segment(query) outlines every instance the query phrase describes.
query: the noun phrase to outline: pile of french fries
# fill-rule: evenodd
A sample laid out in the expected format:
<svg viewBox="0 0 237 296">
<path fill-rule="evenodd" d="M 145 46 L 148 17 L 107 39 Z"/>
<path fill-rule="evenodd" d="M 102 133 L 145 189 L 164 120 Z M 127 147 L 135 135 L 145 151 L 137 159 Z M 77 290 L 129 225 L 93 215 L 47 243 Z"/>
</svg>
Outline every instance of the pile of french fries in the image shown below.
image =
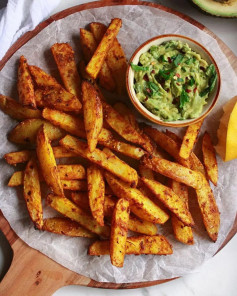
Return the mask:
<svg viewBox="0 0 237 296">
<path fill-rule="evenodd" d="M 80 29 L 81 46 L 84 56 L 79 65 L 80 71 L 78 72 L 71 46 L 66 43 L 54 44 L 51 49 L 63 83 L 63 86 L 54 78 L 36 66 L 29 66 L 24 56 L 19 60 L 18 81 L 19 102 L 0 94 L 0 109 L 11 117 L 20 121 L 8 136 L 9 141 L 25 146 L 24 150 L 8 153 L 3 157 L 11 165 L 26 163 L 25 170 L 14 172 L 7 186 L 23 186 L 24 197 L 30 218 L 37 229 L 75 237 L 86 237 L 94 240 L 88 250 L 89 255 L 110 255 L 111 263 L 119 268 L 123 266 L 125 254 L 142 254 L 165 255 L 172 254 L 172 246 L 164 236 L 157 234 L 156 224 L 164 224 L 171 218 L 175 238 L 185 244 L 194 244 L 193 231 L 194 221 L 188 207 L 188 187 L 194 187 L 205 227 L 210 238 L 216 242 L 220 223 L 220 215 L 209 182 L 217 185 L 218 172 L 215 154 L 209 134 L 205 132 L 202 145 L 204 166 L 193 152 L 193 148 L 201 128 L 202 122 L 189 126 L 183 139 L 169 131 L 163 132 L 146 125 L 139 125 L 130 109 L 122 103 L 110 104 L 105 99 L 99 86 L 123 95 L 125 88 L 126 57 L 116 37 L 122 24 L 121 19 L 113 19 L 108 27 L 99 23 L 93 23 L 89 25 L 90 30 Z M 45 182 L 51 191 L 46 197 L 46 204 L 62 215 L 43 219 L 41 182 Z M 64 158 L 72 164 L 58 164 L 60 158 Z M 166 177 L 162 183 L 158 181 L 160 174 Z M 121 159 L 122 155 L 126 155 L 127 163 Z"/>
</svg>

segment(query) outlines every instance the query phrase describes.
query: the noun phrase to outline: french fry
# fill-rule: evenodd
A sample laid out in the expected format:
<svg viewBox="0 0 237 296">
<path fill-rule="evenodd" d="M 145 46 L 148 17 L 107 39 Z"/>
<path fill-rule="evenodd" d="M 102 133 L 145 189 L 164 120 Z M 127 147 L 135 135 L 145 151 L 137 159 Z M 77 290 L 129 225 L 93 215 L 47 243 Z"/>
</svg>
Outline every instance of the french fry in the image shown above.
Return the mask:
<svg viewBox="0 0 237 296">
<path fill-rule="evenodd" d="M 173 213 L 186 225 L 189 226 L 193 226 L 194 224 L 192 217 L 187 207 L 185 202 L 168 187 L 167 187 L 160 183 L 159 182 L 142 177 L 141 179 L 144 184 L 151 190 L 156 198 L 160 201 Z"/>
<path fill-rule="evenodd" d="M 57 169 L 59 173 L 60 179 L 67 180 L 84 179 L 86 179 L 86 174 L 85 170 L 83 166 L 79 164 L 72 164 L 70 165 L 59 165 L 58 164 Z"/>
<path fill-rule="evenodd" d="M 110 246 L 110 257 L 112 265 L 119 267 L 123 267 L 124 260 L 126 247 L 126 242 L 128 229 L 129 213 L 130 215 L 129 203 L 126 199 L 122 198 L 120 198 L 117 202 L 114 208 L 111 227 Z"/>
<path fill-rule="evenodd" d="M 147 197 L 142 194 L 138 189 L 129 187 L 126 183 L 118 179 L 106 171 L 105 174 L 106 180 L 116 196 L 120 198 L 126 197 L 130 203 L 130 209 L 135 215 L 144 220 L 154 223 L 163 224 L 168 220 L 169 216 L 155 204 Z"/>
<path fill-rule="evenodd" d="M 51 194 L 49 194 L 46 199 L 47 203 L 58 212 L 74 221 L 78 222 L 80 225 L 84 227 L 90 231 L 99 235 L 103 237 L 109 237 L 110 233 L 110 227 L 106 225 L 102 226 L 101 226 L 94 220 L 92 216 L 85 212 L 83 210 L 68 199 L 62 196 L 58 196 Z"/>
<path fill-rule="evenodd" d="M 50 141 L 56 140 L 63 137 L 65 134 L 62 130 L 48 122 L 44 120 L 40 119 L 26 119 L 18 124 L 9 134 L 8 139 L 12 142 L 20 144 L 33 144 L 36 142 L 36 138 L 39 127 L 43 125 L 45 126 L 45 130 Z"/>
<path fill-rule="evenodd" d="M 49 142 L 48 136 L 44 126 L 43 124 L 39 129 L 38 134 L 37 132 L 36 146 L 36 150 L 41 170 L 43 176 L 45 181 L 55 194 L 64 196 L 63 188 L 60 179 L 59 173 L 58 173 L 56 161 L 53 152 L 53 150 Z"/>
<path fill-rule="evenodd" d="M 147 235 L 153 235 L 157 234 L 157 228 L 155 224 L 144 220 L 140 219 L 131 213 L 129 219 L 128 225 L 128 229 L 134 232 L 135 232 Z M 90 208 L 89 204 L 88 193 L 86 192 L 72 192 L 71 198 L 73 202 L 83 209 L 84 210 L 88 212 L 90 212 Z M 116 202 L 110 195 L 105 195 L 104 208 L 104 214 L 107 220 L 110 221 L 112 217 L 113 210 Z"/>
<path fill-rule="evenodd" d="M 18 186 L 23 185 L 24 173 L 23 171 L 16 171 L 18 172 L 14 172 L 9 181 L 8 184 L 9 187 L 14 187 Z"/>
<path fill-rule="evenodd" d="M 38 170 L 35 158 L 31 158 L 27 164 L 24 174 L 23 180 L 24 184 L 23 189 L 24 197 L 30 217 L 34 224 L 36 228 L 41 229 L 43 225 L 43 213 L 41 201 L 41 197 L 40 184 Z"/>
<path fill-rule="evenodd" d="M 39 68 L 35 66 L 29 66 L 30 71 L 34 79 L 37 84 L 42 90 L 42 92 L 37 94 L 42 96 L 41 99 L 43 101 L 43 105 L 49 107 L 55 108 L 62 111 L 71 111 L 78 112 L 80 111 L 82 106 L 78 98 L 74 95 L 64 89 L 53 77 L 49 75 Z"/>
<path fill-rule="evenodd" d="M 0 93 L 0 108 L 4 113 L 8 115 L 14 119 L 18 120 L 22 120 L 36 118 L 41 118 L 41 111 L 39 110 L 34 110 L 28 107 L 24 106 L 23 106 L 18 102 L 7 96 L 1 95 Z"/>
<path fill-rule="evenodd" d="M 103 177 L 103 174 L 100 168 L 95 165 L 90 165 L 87 169 L 88 194 L 89 198 L 89 202 L 92 215 L 98 223 L 99 225 L 103 226 L 104 224 L 104 209 L 105 189 L 105 185 Z"/>
<path fill-rule="evenodd" d="M 103 113 L 101 101 L 98 93 L 92 84 L 86 81 L 82 81 L 82 97 L 83 105 L 84 117 L 84 121 L 87 139 L 88 143 L 88 147 L 90 152 L 93 152 L 96 147 L 98 140 L 99 135 L 102 129 L 103 123 Z"/>
<path fill-rule="evenodd" d="M 199 133 L 203 122 L 203 120 L 191 125 L 189 125 L 187 129 L 181 145 L 179 155 L 184 159 L 188 159 L 192 151 L 197 139 Z"/>
<path fill-rule="evenodd" d="M 218 177 L 218 168 L 217 163 L 215 150 L 212 143 L 209 133 L 205 132 L 204 136 L 203 137 L 202 145 L 203 159 L 207 174 L 208 178 L 215 186 L 217 185 Z"/>
<path fill-rule="evenodd" d="M 187 226 L 174 215 L 171 218 L 172 225 L 175 237 L 177 240 L 185 244 L 191 245 L 194 243 L 193 236 L 192 228 L 188 226 Z M 188 207 L 188 189 L 185 185 L 180 183 L 173 180 L 170 180 L 170 185 L 172 190 L 183 200 L 186 205 L 187 209 Z"/>
<path fill-rule="evenodd" d="M 132 254 L 139 255 L 143 254 L 164 255 L 169 255 L 173 253 L 172 248 L 172 247 L 168 241 L 164 236 L 160 235 L 156 235 L 152 236 L 138 236 L 128 237 L 126 243 L 126 252 L 125 250 L 126 255 Z M 110 254 L 110 242 L 108 241 L 96 241 L 90 245 L 88 252 L 88 254 L 93 256 L 108 255 Z"/>
<path fill-rule="evenodd" d="M 77 69 L 74 56 L 74 52 L 71 46 L 67 43 L 55 43 L 51 48 L 53 55 L 62 79 L 65 87 L 67 91 L 68 91 L 74 95 L 75 95 L 79 100 L 81 96 L 80 94 L 80 90 L 81 80 L 79 75 Z"/>
<path fill-rule="evenodd" d="M 80 29 L 80 42 L 84 57 L 87 63 L 89 62 L 93 55 L 97 47 L 97 43 L 92 33 L 84 29 Z M 105 60 L 102 64 L 101 69 L 99 72 L 98 77 L 99 83 L 101 86 L 109 91 L 114 91 L 116 86 L 111 72 L 108 66 L 106 61 Z M 83 73 L 84 79 L 89 77 L 94 80 L 86 71 L 86 69 L 84 72 L 84 66 L 83 69 Z M 81 66 L 82 68 L 82 63 Z"/>
<path fill-rule="evenodd" d="M 105 169 L 109 171 L 117 176 L 126 182 L 130 183 L 132 186 L 136 186 L 138 179 L 137 172 L 117 157 L 115 156 L 110 156 L 104 152 L 96 148 L 91 154 L 88 149 L 87 144 L 69 135 L 60 140 L 60 144 L 71 152 L 78 154 Z"/>
<path fill-rule="evenodd" d="M 122 94 L 126 93 L 125 77 L 126 73 L 127 65 L 126 57 L 122 48 L 117 39 L 118 38 L 115 38 L 113 44 L 108 52 L 106 59 L 105 59 L 111 71 L 116 82 L 116 87 L 118 94 Z M 94 36 L 97 42 L 99 43 L 103 37 L 107 29 L 107 27 L 103 24 L 95 22 L 89 24 L 90 29 Z"/>
<path fill-rule="evenodd" d="M 78 224 L 78 223 L 67 218 L 55 217 L 54 218 L 50 218 L 44 219 L 44 223 L 42 229 L 42 230 L 62 235 L 65 235 L 73 237 L 83 237 L 92 238 L 96 237 L 96 235 Z"/>
<path fill-rule="evenodd" d="M 87 73 L 94 79 L 97 77 L 99 72 L 106 57 L 108 53 L 108 52 L 113 44 L 114 40 L 116 37 L 122 24 L 122 23 L 121 19 L 116 18 L 111 21 L 111 22 L 102 39 L 94 53 L 88 64 L 86 68 Z"/>
<path fill-rule="evenodd" d="M 44 103 L 43 99 L 44 93 L 44 89 L 37 88 L 37 90 L 36 88 L 34 93 L 35 97 L 35 100 L 37 108 L 41 109 L 42 108 L 46 107 L 47 103 L 48 102 Z"/>
<path fill-rule="evenodd" d="M 139 167 L 139 172 L 141 176 L 147 178 L 145 179 L 155 180 L 154 172 L 150 169 L 140 164 Z"/>
<path fill-rule="evenodd" d="M 37 109 L 36 104 L 34 96 L 34 87 L 33 83 L 28 66 L 26 58 L 22 55 L 19 60 L 18 73 L 18 82 L 17 86 L 18 90 L 19 98 L 20 103 L 24 106 L 26 106 L 32 109 Z"/>
</svg>

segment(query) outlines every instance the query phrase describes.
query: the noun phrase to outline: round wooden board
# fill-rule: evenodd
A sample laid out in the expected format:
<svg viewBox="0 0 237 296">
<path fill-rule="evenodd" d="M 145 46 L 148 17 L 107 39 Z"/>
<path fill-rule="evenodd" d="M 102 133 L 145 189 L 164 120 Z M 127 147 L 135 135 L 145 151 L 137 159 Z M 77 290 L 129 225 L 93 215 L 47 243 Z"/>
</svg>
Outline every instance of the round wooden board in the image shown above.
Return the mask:
<svg viewBox="0 0 237 296">
<path fill-rule="evenodd" d="M 25 244 L 14 232 L 0 211 L 0 227 L 10 244 L 13 250 L 13 260 L 11 266 L 0 285 L 0 295 L 5 296 L 9 295 L 14 296 L 19 295 L 19 290 L 21 295 L 45 295 L 43 296 L 51 295 L 58 289 L 63 286 L 75 284 L 85 286 L 101 288 L 120 289 L 140 288 L 160 284 L 174 279 L 172 279 L 133 283 L 127 283 L 121 284 L 97 282 L 86 277 L 78 274 L 69 270 L 50 259 L 46 256 Z M 95 2 L 84 4 L 67 9 L 56 14 L 40 24 L 32 31 L 26 33 L 8 50 L 6 54 L 0 62 L 0 71 L 13 54 L 23 45 L 51 23 L 54 21 L 61 19 L 73 13 L 88 9 L 116 5 L 143 5 L 148 6 L 168 12 L 178 16 L 188 22 L 192 24 L 216 39 L 220 47 L 228 59 L 237 75 L 237 58 L 229 48 L 213 33 L 200 23 L 183 14 L 166 7 L 156 4 L 148 2 L 140 2 L 136 0 L 126 0 L 118 1 L 114 0 L 106 1 L 100 2 Z M 225 241 L 219 250 L 227 244 L 237 231 L 237 220 L 236 218 L 232 229 L 228 235 Z"/>
</svg>

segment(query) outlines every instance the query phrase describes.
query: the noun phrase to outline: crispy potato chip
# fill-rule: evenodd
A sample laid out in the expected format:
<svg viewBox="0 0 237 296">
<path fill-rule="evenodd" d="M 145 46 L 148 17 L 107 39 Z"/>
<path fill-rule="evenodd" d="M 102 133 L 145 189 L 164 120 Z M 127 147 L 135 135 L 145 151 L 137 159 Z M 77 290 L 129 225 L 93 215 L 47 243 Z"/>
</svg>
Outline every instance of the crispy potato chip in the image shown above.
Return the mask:
<svg viewBox="0 0 237 296">
<path fill-rule="evenodd" d="M 81 96 L 80 94 L 80 90 L 81 80 L 79 75 L 77 69 L 74 56 L 74 52 L 71 46 L 67 43 L 55 43 L 51 48 L 53 55 L 62 79 L 66 89 L 68 91 L 74 95 L 75 95 L 79 100 Z"/>
<path fill-rule="evenodd" d="M 78 223 L 67 218 L 55 217 L 54 218 L 50 218 L 44 219 L 44 222 L 42 230 L 47 231 L 58 234 L 65 235 L 73 237 L 83 237 L 92 238 L 96 237 L 96 235 L 78 224 Z"/>
<path fill-rule="evenodd" d="M 102 129 L 103 123 L 103 113 L 101 101 L 98 93 L 92 84 L 86 81 L 82 81 L 82 98 L 83 104 L 84 118 L 84 122 L 86 133 L 88 143 L 88 147 L 90 152 L 93 152 L 96 147 L 98 140 L 99 135 Z"/>
<path fill-rule="evenodd" d="M 218 177 L 218 168 L 217 163 L 215 150 L 212 143 L 210 135 L 206 132 L 205 132 L 202 143 L 202 145 L 203 159 L 207 174 L 208 178 L 215 186 L 217 185 Z"/>
<path fill-rule="evenodd" d="M 118 179 L 106 171 L 105 174 L 106 180 L 116 196 L 120 198 L 126 197 L 130 203 L 130 208 L 133 213 L 140 218 L 147 221 L 154 223 L 163 224 L 168 220 L 169 216 L 155 204 L 147 197 L 143 195 L 141 191 L 135 188 L 132 188 L 124 182 Z"/>
<path fill-rule="evenodd" d="M 49 141 L 46 129 L 45 128 L 43 124 L 39 129 L 38 134 L 37 132 L 36 146 L 36 150 L 41 170 L 43 176 L 45 181 L 55 194 L 64 196 L 63 188 L 60 179 L 59 173 L 58 173 L 56 161 L 53 152 L 53 150 L 49 142 Z"/>
<path fill-rule="evenodd" d="M 30 217 L 34 224 L 36 228 L 41 229 L 43 225 L 43 211 L 42 207 L 41 198 L 40 184 L 38 170 L 35 158 L 31 158 L 27 164 L 26 168 L 24 172 L 23 182 L 24 184 L 23 189 L 24 197 Z"/>
<path fill-rule="evenodd" d="M 99 225 L 103 226 L 104 224 L 104 209 L 105 189 L 105 185 L 102 171 L 100 168 L 93 164 L 94 165 L 90 165 L 87 169 L 87 176 L 88 190 L 89 202 L 92 215 L 98 223 Z"/>
<path fill-rule="evenodd" d="M 165 237 L 161 235 L 147 236 L 143 235 L 145 236 L 138 236 L 128 237 L 126 243 L 126 250 L 125 252 L 127 255 L 132 254 L 139 255 L 143 254 L 164 255 L 169 255 L 173 253 L 171 244 L 168 241 Z M 106 240 L 108 241 L 96 241 L 89 247 L 88 254 L 93 256 L 108 255 L 110 254 L 110 241 Z"/>
<path fill-rule="evenodd" d="M 34 96 L 34 87 L 33 83 L 28 66 L 26 58 L 22 55 L 19 60 L 18 73 L 18 81 L 17 85 L 20 103 L 24 106 L 26 106 L 32 109 L 36 109 L 36 104 Z"/>
<path fill-rule="evenodd" d="M 114 208 L 111 227 L 110 248 L 110 257 L 112 265 L 119 267 L 123 267 L 124 260 L 126 247 L 126 242 L 128 229 L 129 213 L 130 215 L 129 203 L 126 199 L 122 198 L 120 198 L 117 202 Z"/>
<path fill-rule="evenodd" d="M 167 187 L 160 183 L 156 181 L 147 179 L 143 177 L 141 179 L 145 185 L 149 188 L 158 199 L 160 201 L 173 213 L 186 225 L 189 226 L 193 226 L 194 224 L 192 217 L 187 207 L 185 202 L 168 187 Z"/>
<path fill-rule="evenodd" d="M 28 107 L 24 106 L 23 106 L 18 102 L 9 97 L 5 96 L 0 94 L 0 109 L 5 113 L 14 119 L 19 120 L 29 119 L 36 118 L 41 118 L 41 111 L 39 110 L 34 110 Z"/>
<path fill-rule="evenodd" d="M 35 144 L 36 140 L 37 133 L 39 128 L 43 125 L 45 126 L 45 130 L 50 141 L 56 140 L 63 137 L 65 134 L 62 130 L 57 127 L 56 127 L 47 121 L 40 119 L 28 119 L 19 123 L 9 134 L 8 139 L 12 142 L 20 144 Z"/>
<path fill-rule="evenodd" d="M 72 152 L 78 154 L 94 163 L 107 170 L 114 174 L 123 180 L 129 183 L 133 186 L 136 186 L 138 179 L 137 172 L 132 168 L 124 162 L 115 156 L 110 156 L 104 152 L 96 148 L 91 154 L 88 149 L 87 144 L 73 137 L 68 135 L 61 140 L 59 144 L 67 149 Z"/>
<path fill-rule="evenodd" d="M 197 139 L 199 133 L 203 122 L 203 120 L 191 125 L 189 125 L 187 129 L 181 145 L 179 155 L 184 159 L 188 159 L 192 151 Z"/>
<path fill-rule="evenodd" d="M 116 18 L 111 21 L 111 22 L 102 39 L 95 51 L 86 68 L 87 73 L 94 79 L 98 76 L 98 74 L 100 71 L 103 63 L 108 53 L 108 52 L 113 44 L 114 40 L 116 37 L 122 24 L 122 23 L 121 19 Z"/>
<path fill-rule="evenodd" d="M 48 204 L 58 212 L 74 221 L 78 222 L 80 225 L 84 227 L 90 231 L 99 235 L 103 237 L 109 237 L 110 233 L 110 227 L 106 225 L 102 226 L 101 226 L 94 220 L 92 216 L 85 212 L 83 210 L 68 199 L 62 196 L 58 196 L 51 194 L 49 194 L 46 200 Z"/>
</svg>

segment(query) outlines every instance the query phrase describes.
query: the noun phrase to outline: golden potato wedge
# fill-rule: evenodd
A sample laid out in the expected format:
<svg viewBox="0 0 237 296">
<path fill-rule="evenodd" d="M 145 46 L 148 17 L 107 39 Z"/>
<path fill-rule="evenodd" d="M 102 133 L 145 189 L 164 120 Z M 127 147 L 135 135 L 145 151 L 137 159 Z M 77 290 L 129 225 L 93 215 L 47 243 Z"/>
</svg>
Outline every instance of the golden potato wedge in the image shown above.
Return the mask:
<svg viewBox="0 0 237 296">
<path fill-rule="evenodd" d="M 72 192 L 71 195 L 70 199 L 83 210 L 89 213 L 91 213 L 91 211 L 89 201 L 88 192 Z"/>
<path fill-rule="evenodd" d="M 82 191 L 86 191 L 88 190 L 87 183 L 85 180 L 61 180 L 61 183 L 64 190 Z"/>
<path fill-rule="evenodd" d="M 44 93 L 44 89 L 38 88 L 37 89 L 36 88 L 34 92 L 35 98 L 35 100 L 37 108 L 41 109 L 45 107 L 46 107 L 47 103 L 48 102 L 44 103 L 43 99 Z"/>
<path fill-rule="evenodd" d="M 51 48 L 52 52 L 63 82 L 66 89 L 68 91 L 74 95 L 75 95 L 79 100 L 81 96 L 80 91 L 81 80 L 77 70 L 76 64 L 74 56 L 74 52 L 71 46 L 67 43 L 55 43 Z"/>
<path fill-rule="evenodd" d="M 71 180 L 86 179 L 86 173 L 85 169 L 82 165 L 78 164 L 72 164 L 70 165 L 59 165 L 58 164 L 57 169 L 59 173 L 60 179 L 67 180 Z"/>
<path fill-rule="evenodd" d="M 67 91 L 51 76 L 46 73 L 41 69 L 35 66 L 29 66 L 30 71 L 34 79 L 37 84 L 42 90 L 42 92 L 37 93 L 37 96 L 41 95 L 42 104 L 45 106 L 55 108 L 62 111 L 71 111 L 78 112 L 81 110 L 82 106 L 78 98 L 74 95 Z M 37 97 L 37 101 L 39 100 Z"/>
<path fill-rule="evenodd" d="M 177 240 L 185 244 L 192 245 L 194 242 L 193 236 L 193 232 L 191 227 L 187 226 L 174 215 L 171 218 L 172 225 L 175 237 Z M 188 189 L 186 185 L 180 183 L 173 180 L 170 180 L 170 186 L 173 191 L 174 192 L 183 200 L 186 205 L 186 206 L 188 210 Z"/>
<path fill-rule="evenodd" d="M 32 109 L 37 109 L 34 94 L 34 87 L 33 83 L 28 66 L 26 58 L 22 55 L 19 60 L 18 73 L 18 80 L 17 87 L 19 96 L 19 100 L 22 105 L 28 107 Z"/>
<path fill-rule="evenodd" d="M 79 224 L 87 229 L 93 233 L 95 233 L 103 237 L 109 237 L 110 233 L 110 227 L 106 225 L 102 226 L 101 226 L 94 220 L 92 216 L 85 212 L 83 210 L 68 199 L 62 196 L 58 196 L 51 194 L 49 194 L 46 199 L 47 203 L 58 212 L 74 221 L 78 222 Z"/>
<path fill-rule="evenodd" d="M 125 198 L 120 198 L 117 202 L 114 208 L 111 227 L 110 246 L 110 257 L 112 265 L 119 267 L 123 267 L 124 260 L 126 248 L 126 244 L 128 228 L 129 214 L 130 214 L 129 203 Z"/>
<path fill-rule="evenodd" d="M 122 116 L 111 106 L 103 101 L 102 100 L 104 118 L 108 125 L 122 137 L 126 140 L 133 143 L 137 144 L 143 147 L 144 149 L 146 141 L 145 140 L 140 133 L 136 131 L 126 119 Z"/>
<path fill-rule="evenodd" d="M 49 139 L 44 125 L 42 125 L 39 129 L 37 135 L 36 144 L 36 150 L 41 170 L 43 176 L 45 181 L 55 194 L 64 196 L 63 188 L 60 179 L 59 173 L 58 173 L 56 161 L 53 152 L 53 150 L 49 142 Z"/>
<path fill-rule="evenodd" d="M 220 214 L 212 191 L 207 180 L 203 176 L 203 184 L 201 188 L 196 190 L 196 193 L 199 206 L 202 216 L 204 224 L 209 236 L 214 242 L 217 240 L 220 224 Z"/>
<path fill-rule="evenodd" d="M 145 179 L 155 180 L 154 172 L 150 169 L 140 164 L 139 167 L 139 172 L 141 176 L 147 178 Z"/>
<path fill-rule="evenodd" d="M 173 213 L 186 225 L 189 226 L 193 226 L 194 224 L 192 217 L 187 207 L 185 202 L 169 188 L 158 182 L 153 180 L 147 179 L 144 177 L 140 178 L 144 184 L 148 187 L 157 198 L 160 201 Z"/>
<path fill-rule="evenodd" d="M 144 220 L 154 223 L 162 224 L 166 222 L 170 216 L 162 210 L 147 197 L 143 195 L 141 191 L 135 188 L 132 188 L 124 182 L 118 179 L 106 171 L 105 173 L 106 180 L 116 196 L 120 198 L 126 197 L 130 203 L 130 209 L 135 215 Z"/>
<path fill-rule="evenodd" d="M 14 172 L 9 181 L 8 184 L 9 187 L 14 187 L 18 186 L 23 185 L 24 177 L 24 171 L 16 171 L 18 172 Z"/>
<path fill-rule="evenodd" d="M 113 44 L 114 40 L 116 37 L 122 24 L 122 23 L 121 19 L 115 18 L 114 20 L 113 18 L 101 41 L 95 51 L 86 68 L 86 72 L 94 79 L 98 76 L 98 74 L 100 71 L 103 63 L 108 53 L 108 52 Z"/>
<path fill-rule="evenodd" d="M 84 29 L 80 29 L 80 42 L 84 57 L 87 63 L 89 62 L 93 55 L 97 47 L 97 43 L 92 33 Z M 101 86 L 109 91 L 114 91 L 116 86 L 111 72 L 108 66 L 106 61 L 104 61 L 99 72 L 98 77 L 99 83 Z M 88 77 L 89 75 L 89 80 L 95 80 L 86 72 L 86 65 L 85 67 L 85 71 L 81 68 L 84 74 L 83 75 L 84 79 L 88 79 L 87 75 Z M 80 67 L 83 67 L 82 63 Z"/>
<path fill-rule="evenodd" d="M 51 218 L 44 219 L 44 222 L 42 230 L 58 234 L 65 235 L 73 237 L 83 237 L 92 238 L 96 237 L 96 235 L 78 224 L 78 223 L 67 218 L 55 217 Z"/>
<path fill-rule="evenodd" d="M 203 122 L 203 120 L 191 125 L 189 125 L 187 129 L 181 145 L 179 155 L 184 159 L 188 159 L 192 151 L 197 139 L 199 133 Z"/>
<path fill-rule="evenodd" d="M 132 254 L 139 255 L 143 254 L 164 255 L 169 255 L 173 253 L 171 244 L 168 241 L 165 237 L 161 235 L 147 236 L 143 235 L 145 236 L 138 236 L 128 237 L 126 243 L 126 252 L 125 250 L 126 255 Z M 110 242 L 107 240 L 103 241 L 96 241 L 90 245 L 88 252 L 89 255 L 96 256 L 105 255 L 109 255 L 110 251 Z"/>
<path fill-rule="evenodd" d="M 82 81 L 82 98 L 83 104 L 84 122 L 86 133 L 88 144 L 89 151 L 92 152 L 95 150 L 98 140 L 98 138 L 103 126 L 103 113 L 101 101 L 98 93 L 92 84 L 86 81 Z"/>
<path fill-rule="evenodd" d="M 117 39 L 118 38 L 115 38 L 113 44 L 108 52 L 106 59 L 105 59 L 112 73 L 116 83 L 116 89 L 119 94 L 125 94 L 126 92 L 125 78 L 126 74 L 127 64 L 126 57 L 122 48 L 120 44 Z M 107 27 L 103 24 L 95 22 L 94 22 L 89 25 L 90 29 L 94 36 L 97 42 L 99 43 L 103 37 L 107 29 Z"/>
<path fill-rule="evenodd" d="M 18 102 L 7 96 L 1 95 L 0 93 L 0 109 L 5 113 L 14 119 L 19 120 L 29 119 L 36 118 L 41 118 L 41 111 L 39 110 L 34 110 L 28 107 L 24 106 L 23 106 Z"/>
<path fill-rule="evenodd" d="M 78 154 L 105 169 L 109 171 L 117 176 L 126 182 L 130 183 L 132 186 L 136 186 L 138 179 L 137 172 L 132 168 L 124 162 L 115 156 L 109 156 L 104 152 L 96 148 L 91 154 L 88 149 L 87 144 L 73 137 L 68 135 L 61 140 L 60 144 L 71 152 Z"/>
<path fill-rule="evenodd" d="M 92 215 L 98 223 L 99 225 L 103 226 L 104 224 L 104 211 L 105 189 L 105 185 L 102 171 L 100 168 L 93 164 L 94 165 L 90 165 L 87 169 L 87 174 L 88 194 L 90 207 Z"/>
<path fill-rule="evenodd" d="M 39 128 L 43 125 L 45 126 L 45 130 L 50 141 L 56 140 L 63 137 L 65 134 L 60 128 L 56 127 L 47 121 L 40 119 L 28 119 L 21 122 L 9 133 L 8 138 L 10 141 L 15 143 L 22 144 L 34 144 L 36 141 L 37 133 Z"/>
<path fill-rule="evenodd" d="M 35 158 L 31 158 L 28 162 L 26 168 L 24 172 L 23 183 L 23 189 L 24 197 L 26 204 L 30 217 L 36 228 L 41 229 L 43 225 L 43 212 L 41 200 L 41 194 L 39 177 L 38 170 Z"/>
<path fill-rule="evenodd" d="M 215 186 L 217 185 L 218 177 L 218 168 L 217 163 L 215 150 L 212 143 L 211 138 L 208 132 L 205 132 L 204 137 L 203 135 L 202 147 L 203 159 L 204 163 L 208 178 Z"/>
</svg>

